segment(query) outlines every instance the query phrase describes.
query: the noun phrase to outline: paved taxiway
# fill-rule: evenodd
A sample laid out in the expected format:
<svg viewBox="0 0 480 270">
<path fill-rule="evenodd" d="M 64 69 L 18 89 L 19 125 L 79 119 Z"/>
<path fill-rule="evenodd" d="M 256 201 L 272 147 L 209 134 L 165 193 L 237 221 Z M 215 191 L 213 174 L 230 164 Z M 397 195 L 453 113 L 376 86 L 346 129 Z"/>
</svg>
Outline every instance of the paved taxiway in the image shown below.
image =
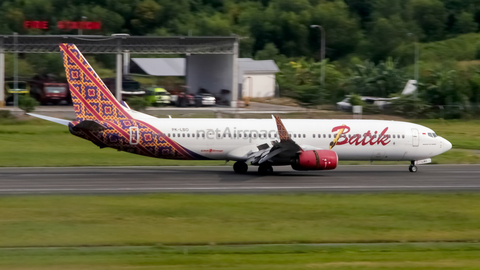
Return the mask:
<svg viewBox="0 0 480 270">
<path fill-rule="evenodd" d="M 64 168 L 0 168 L 0 194 L 40 194 L 101 193 L 144 193 L 167 192 L 206 192 L 210 193 L 227 192 L 243 192 L 247 193 L 264 192 L 356 192 L 399 191 L 471 191 L 480 192 L 480 165 L 429 165 L 419 166 L 418 173 L 409 173 L 407 165 L 398 166 L 380 165 L 378 166 L 339 166 L 335 171 L 318 171 L 298 172 L 286 167 L 275 167 L 275 174 L 268 176 L 261 176 L 256 174 L 255 166 L 250 168 L 250 172 L 244 175 L 235 174 L 230 166 L 210 167 L 86 167 Z"/>
</svg>

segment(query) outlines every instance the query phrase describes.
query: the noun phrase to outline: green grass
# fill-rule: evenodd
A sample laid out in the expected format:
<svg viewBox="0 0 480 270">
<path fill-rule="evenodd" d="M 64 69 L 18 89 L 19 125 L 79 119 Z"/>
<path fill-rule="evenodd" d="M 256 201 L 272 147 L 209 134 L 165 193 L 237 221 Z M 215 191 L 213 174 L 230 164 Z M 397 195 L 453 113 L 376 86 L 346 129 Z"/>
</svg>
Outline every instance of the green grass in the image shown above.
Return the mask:
<svg viewBox="0 0 480 270">
<path fill-rule="evenodd" d="M 179 165 L 191 166 L 196 165 L 224 165 L 225 161 L 184 161 L 157 159 L 117 151 L 113 149 L 100 149 L 90 142 L 71 135 L 66 127 L 41 120 L 20 121 L 9 119 L 0 121 L 0 166 L 106 166 L 125 165 L 138 166 Z M 469 121 L 455 120 L 421 120 L 416 122 L 431 128 L 436 131 L 438 135 L 442 136 L 452 142 L 454 149 L 434 158 L 432 163 L 441 164 L 480 164 L 480 124 L 478 120 Z M 339 164 L 367 164 L 370 162 L 350 162 L 346 161 Z M 373 164 L 392 164 L 392 162 L 376 162 Z M 298 116 L 295 114 L 290 114 L 286 118 Z"/>
<path fill-rule="evenodd" d="M 86 270 L 123 269 L 232 269 L 240 270 L 253 269 L 382 269 L 480 269 L 480 245 L 471 243 L 439 243 L 437 244 L 353 245 L 327 246 L 283 245 L 261 246 L 225 246 L 169 247 L 164 246 L 148 247 L 94 248 L 26 249 L 0 250 L 0 268 L 17 270 L 24 269 L 82 269 Z"/>
<path fill-rule="evenodd" d="M 428 127 L 435 131 L 439 135 L 445 138 L 451 142 L 454 149 L 471 149 L 480 150 L 480 120 L 449 120 L 437 119 L 435 120 L 424 120 L 414 121 L 417 123 Z"/>
<path fill-rule="evenodd" d="M 141 156 L 118 151 L 110 148 L 100 149 L 90 142 L 77 137 L 70 134 L 67 127 L 41 120 L 25 121 L 16 121 L 12 120 L 0 122 L 0 166 L 6 167 L 11 166 L 100 166 L 113 165 L 146 166 L 169 165 L 183 165 L 187 166 L 198 165 L 221 165 L 226 163 L 223 161 L 185 161 L 158 159 Z"/>
<path fill-rule="evenodd" d="M 32 196 L 0 197 L 0 246 L 45 246 L 142 245 L 200 243 L 268 243 L 375 242 L 446 241 L 480 241 L 480 194 L 408 194 L 292 195 L 168 195 L 82 196 Z"/>
</svg>

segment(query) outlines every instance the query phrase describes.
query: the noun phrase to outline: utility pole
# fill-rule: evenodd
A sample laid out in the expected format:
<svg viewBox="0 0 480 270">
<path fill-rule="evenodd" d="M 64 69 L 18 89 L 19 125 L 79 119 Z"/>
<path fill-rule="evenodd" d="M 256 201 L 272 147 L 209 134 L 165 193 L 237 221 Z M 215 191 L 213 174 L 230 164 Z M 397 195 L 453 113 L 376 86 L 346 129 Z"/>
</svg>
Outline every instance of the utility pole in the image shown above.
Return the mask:
<svg viewBox="0 0 480 270">
<path fill-rule="evenodd" d="M 321 70 L 321 84 L 324 85 L 325 85 L 325 65 L 324 61 L 325 57 L 325 45 L 326 35 L 325 31 L 323 27 L 319 25 L 310 25 L 311 28 L 319 28 L 321 33 L 321 50 L 320 54 Z"/>
<path fill-rule="evenodd" d="M 18 33 L 16 32 L 14 32 L 14 76 L 14 107 L 18 108 L 18 90 L 19 92 L 18 85 L 18 52 L 17 48 L 18 38 Z"/>
<path fill-rule="evenodd" d="M 79 24 L 78 31 L 78 35 L 83 35 L 83 32 L 84 22 L 87 18 L 86 16 L 82 16 L 81 19 L 80 26 Z"/>
</svg>

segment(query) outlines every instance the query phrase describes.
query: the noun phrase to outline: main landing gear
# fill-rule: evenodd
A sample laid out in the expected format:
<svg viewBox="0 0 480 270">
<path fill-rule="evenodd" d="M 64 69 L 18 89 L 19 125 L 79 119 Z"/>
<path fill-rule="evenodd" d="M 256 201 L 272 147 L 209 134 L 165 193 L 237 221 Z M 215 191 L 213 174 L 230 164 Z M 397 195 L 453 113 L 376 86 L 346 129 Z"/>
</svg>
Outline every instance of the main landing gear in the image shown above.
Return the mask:
<svg viewBox="0 0 480 270">
<path fill-rule="evenodd" d="M 238 161 L 234 163 L 233 168 L 235 173 L 242 174 L 246 173 L 248 169 L 248 165 L 244 162 Z"/>
<path fill-rule="evenodd" d="M 417 172 L 418 169 L 416 165 L 415 166 L 415 161 L 411 161 L 411 165 L 409 167 L 409 171 L 414 173 Z"/>
<path fill-rule="evenodd" d="M 273 167 L 268 163 L 264 163 L 260 165 L 259 165 L 258 169 L 258 173 L 262 175 L 269 175 L 273 173 Z"/>
<path fill-rule="evenodd" d="M 248 170 L 248 166 L 245 162 L 239 161 L 238 161 L 234 163 L 233 168 L 235 173 L 242 174 L 246 173 Z M 258 173 L 261 175 L 269 175 L 273 173 L 273 168 L 270 163 L 265 163 L 258 166 Z"/>
</svg>

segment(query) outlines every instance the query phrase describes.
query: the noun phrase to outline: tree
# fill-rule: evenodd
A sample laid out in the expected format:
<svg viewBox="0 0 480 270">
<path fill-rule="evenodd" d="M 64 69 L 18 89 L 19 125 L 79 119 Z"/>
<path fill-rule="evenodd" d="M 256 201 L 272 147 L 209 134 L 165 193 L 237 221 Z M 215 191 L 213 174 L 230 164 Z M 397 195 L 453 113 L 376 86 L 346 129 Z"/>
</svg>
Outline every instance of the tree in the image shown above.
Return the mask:
<svg viewBox="0 0 480 270">
<path fill-rule="evenodd" d="M 438 0 L 412 0 L 413 19 L 414 19 L 423 31 L 425 36 L 424 40 L 429 41 L 433 41 L 442 39 L 444 37 L 447 17 L 447 14 L 443 3 Z"/>
<path fill-rule="evenodd" d="M 312 17 L 309 24 L 315 24 L 322 25 L 326 32 L 327 58 L 334 59 L 344 56 L 354 51 L 359 43 L 362 37 L 358 18 L 352 17 L 350 16 L 347 5 L 342 0 L 336 0 L 333 2 L 322 2 L 312 9 Z M 310 41 L 313 46 L 313 51 L 318 51 L 320 47 L 320 34 L 318 29 L 311 29 Z"/>
<path fill-rule="evenodd" d="M 478 29 L 478 25 L 474 20 L 473 14 L 472 14 L 468 12 L 463 12 L 456 17 L 456 22 L 454 23 L 453 30 L 456 33 L 460 34 L 474 32 Z"/>
<path fill-rule="evenodd" d="M 351 73 L 346 82 L 346 86 L 349 92 L 356 93 L 366 96 L 388 97 L 392 94 L 399 93 L 402 89 L 407 81 L 407 80 L 403 71 L 397 67 L 397 62 L 390 58 L 385 62 L 380 62 L 377 66 L 373 62 L 367 61 L 363 64 L 358 64 L 349 72 Z"/>
<path fill-rule="evenodd" d="M 269 43 L 267 44 L 266 44 L 263 50 L 257 51 L 256 56 L 255 54 L 255 59 L 260 60 L 267 60 L 274 59 L 277 55 L 278 57 L 279 52 L 275 45 L 273 43 Z"/>
</svg>

